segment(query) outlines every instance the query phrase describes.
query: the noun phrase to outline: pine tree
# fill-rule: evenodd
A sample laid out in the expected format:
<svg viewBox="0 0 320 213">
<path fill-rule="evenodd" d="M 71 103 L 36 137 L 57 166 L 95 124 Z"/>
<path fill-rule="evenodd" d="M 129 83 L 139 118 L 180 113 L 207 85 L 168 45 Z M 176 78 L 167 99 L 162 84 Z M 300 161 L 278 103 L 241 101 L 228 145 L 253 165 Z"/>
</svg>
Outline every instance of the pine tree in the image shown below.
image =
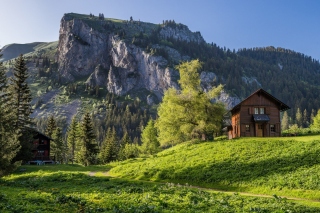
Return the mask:
<svg viewBox="0 0 320 213">
<path fill-rule="evenodd" d="M 76 119 L 76 117 L 73 117 L 71 122 L 68 128 L 67 133 L 67 139 L 68 151 L 68 155 L 67 153 L 68 159 L 70 159 L 72 161 L 72 165 L 73 164 L 75 157 L 75 156 L 77 141 L 79 137 L 79 130 L 78 123 Z"/>
<path fill-rule="evenodd" d="M 7 81 L 6 70 L 2 62 L 0 60 L 0 177 L 4 176 L 14 170 L 17 166 L 13 160 L 16 156 L 20 148 L 18 139 L 18 135 L 14 128 L 12 128 L 13 124 L 13 113 L 12 108 L 8 106 L 8 88 Z M 0 58 L 1 59 L 2 54 Z"/>
<path fill-rule="evenodd" d="M 118 140 L 115 128 L 113 126 L 113 129 L 108 128 L 104 142 L 102 144 L 99 155 L 99 158 L 102 163 L 108 163 L 117 159 L 118 153 L 118 144 L 117 146 Z"/>
<path fill-rule="evenodd" d="M 301 127 L 305 128 L 309 126 L 308 115 L 307 116 L 307 111 L 306 108 L 303 112 L 303 126 Z"/>
<path fill-rule="evenodd" d="M 9 101 L 10 107 L 13 111 L 12 121 L 13 123 L 12 128 L 16 130 L 20 135 L 18 139 L 21 147 L 17 155 L 13 160 L 16 161 L 22 160 L 27 161 L 32 157 L 30 140 L 32 142 L 32 134 L 28 128 L 33 125 L 32 120 L 30 116 L 32 112 L 31 101 L 31 92 L 28 85 L 27 81 L 28 75 L 28 71 L 23 55 L 20 55 L 15 61 L 13 72 L 13 76 L 9 79 L 9 87 L 10 99 Z"/>
<path fill-rule="evenodd" d="M 131 139 L 130 139 L 127 131 L 126 131 L 123 136 L 123 137 L 120 142 L 119 152 L 118 157 L 119 160 L 124 160 L 129 158 L 130 153 L 126 153 L 129 151 L 128 148 L 129 146 L 128 145 L 132 144 L 132 143 Z"/>
<path fill-rule="evenodd" d="M 310 122 L 312 125 L 315 115 L 316 117 L 315 112 L 315 111 L 313 108 L 310 115 Z"/>
<path fill-rule="evenodd" d="M 88 166 L 96 163 L 96 159 L 98 151 L 97 143 L 96 142 L 96 138 L 94 134 L 93 126 L 91 117 L 89 112 L 88 112 L 84 115 L 80 128 L 79 147 L 79 151 L 77 151 L 77 161 L 85 166 Z"/>
<path fill-rule="evenodd" d="M 28 71 L 23 55 L 20 55 L 16 60 L 14 65 L 13 76 L 10 80 L 10 87 L 9 87 L 11 95 L 11 101 L 12 107 L 15 111 L 15 119 L 14 117 L 15 124 L 15 128 L 21 130 L 28 126 L 32 125 L 32 121 L 30 117 L 32 110 L 30 103 L 32 99 L 31 96 L 31 92 L 28 85 L 27 80 L 28 76 Z"/>
<path fill-rule="evenodd" d="M 52 138 L 53 140 L 51 144 L 51 152 L 54 156 L 56 161 L 60 162 L 60 163 L 64 162 L 65 156 L 65 146 L 64 144 L 62 131 L 60 127 L 57 127 L 54 131 L 52 135 Z"/>
<path fill-rule="evenodd" d="M 282 118 L 281 123 L 281 130 L 283 131 L 289 129 L 289 118 L 287 112 L 288 111 L 285 111 Z"/>
<path fill-rule="evenodd" d="M 45 131 L 46 136 L 47 136 L 51 138 L 53 134 L 54 130 L 55 131 L 57 127 L 56 121 L 53 115 L 50 115 L 48 119 L 47 127 Z"/>
<path fill-rule="evenodd" d="M 143 131 L 141 135 L 142 146 L 141 147 L 142 152 L 148 154 L 152 154 L 150 155 L 157 153 L 159 150 L 160 152 L 160 144 L 157 138 L 157 130 L 154 125 L 154 121 L 151 119 Z"/>
<path fill-rule="evenodd" d="M 298 126 L 298 127 L 302 127 L 303 119 L 302 114 L 300 108 L 298 108 L 296 114 L 296 122 Z"/>
<path fill-rule="evenodd" d="M 311 128 L 319 132 L 320 130 L 320 109 L 319 109 L 316 116 L 314 117 L 313 122 L 311 125 Z"/>
</svg>

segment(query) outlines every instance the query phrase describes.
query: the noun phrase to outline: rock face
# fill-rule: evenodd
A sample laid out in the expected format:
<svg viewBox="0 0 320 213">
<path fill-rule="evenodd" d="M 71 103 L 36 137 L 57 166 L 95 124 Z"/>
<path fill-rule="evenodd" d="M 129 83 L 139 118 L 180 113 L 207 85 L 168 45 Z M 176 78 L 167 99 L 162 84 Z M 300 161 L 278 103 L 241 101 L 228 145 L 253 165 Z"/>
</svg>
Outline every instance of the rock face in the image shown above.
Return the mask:
<svg viewBox="0 0 320 213">
<path fill-rule="evenodd" d="M 93 30 L 85 23 L 80 19 L 74 19 L 67 15 L 64 15 L 61 21 L 59 35 L 59 40 L 58 49 L 56 57 L 56 61 L 58 62 L 59 66 L 58 70 L 61 76 L 64 81 L 71 82 L 75 80 L 75 78 L 82 77 L 90 75 L 98 64 L 102 65 L 104 67 L 109 67 L 108 60 L 108 43 L 109 35 Z"/>
<path fill-rule="evenodd" d="M 201 85 L 202 89 L 206 92 L 207 92 L 215 86 L 216 78 L 217 77 L 215 73 L 203 71 L 200 75 Z M 231 96 L 223 90 L 219 96 L 220 97 L 214 98 L 216 99 L 212 101 L 218 101 L 222 102 L 227 106 L 225 107 L 229 110 L 239 103 L 240 103 L 240 99 L 237 97 L 233 97 Z"/>
<path fill-rule="evenodd" d="M 124 95 L 134 90 L 145 89 L 155 94 L 158 98 L 162 97 L 164 91 L 170 87 L 177 87 L 176 78 L 178 78 L 178 71 L 167 67 L 167 60 L 160 56 L 153 56 L 145 52 L 140 48 L 132 44 L 127 44 L 116 35 L 112 33 L 102 33 L 89 27 L 83 20 L 79 19 L 71 18 L 66 14 L 61 21 L 59 43 L 56 58 L 59 65 L 58 71 L 65 82 L 71 82 L 80 77 L 89 76 L 87 83 L 91 86 L 97 85 L 106 87 L 109 92 L 119 95 Z"/>
<path fill-rule="evenodd" d="M 201 43 L 205 42 L 203 38 L 200 33 L 201 32 L 191 32 L 188 28 L 187 26 L 179 24 L 175 27 L 166 26 L 160 30 L 160 36 L 165 39 L 168 38 L 173 38 L 177 40 L 190 42 L 194 42 Z"/>
<path fill-rule="evenodd" d="M 120 37 L 111 31 L 101 31 L 91 28 L 85 21 L 66 14 L 61 21 L 58 49 L 56 56 L 56 60 L 59 64 L 58 71 L 63 82 L 72 82 L 79 78 L 88 77 L 86 84 L 92 88 L 96 86 L 104 87 L 111 93 L 122 95 L 133 93 L 140 91 L 148 91 L 145 97 L 148 104 L 153 105 L 162 99 L 164 91 L 171 87 L 178 88 L 177 81 L 179 77 L 178 71 L 168 67 L 168 62 L 164 57 L 149 54 L 139 47 L 120 39 Z M 195 42 L 200 43 L 205 42 L 200 33 L 194 33 L 189 30 L 187 26 L 179 25 L 175 27 L 164 26 L 158 34 L 163 38 L 172 38 L 190 42 Z M 216 78 L 216 74 L 209 72 L 201 72 L 201 84 L 205 91 L 213 87 Z M 190 60 L 190 57 L 181 55 L 177 50 L 169 47 L 161 47 L 155 43 L 155 48 L 164 48 L 172 60 L 178 63 L 181 61 Z M 103 21 L 95 24 L 103 25 Z M 220 99 L 225 101 L 225 97 Z M 234 103 L 232 100 L 230 104 Z"/>
</svg>

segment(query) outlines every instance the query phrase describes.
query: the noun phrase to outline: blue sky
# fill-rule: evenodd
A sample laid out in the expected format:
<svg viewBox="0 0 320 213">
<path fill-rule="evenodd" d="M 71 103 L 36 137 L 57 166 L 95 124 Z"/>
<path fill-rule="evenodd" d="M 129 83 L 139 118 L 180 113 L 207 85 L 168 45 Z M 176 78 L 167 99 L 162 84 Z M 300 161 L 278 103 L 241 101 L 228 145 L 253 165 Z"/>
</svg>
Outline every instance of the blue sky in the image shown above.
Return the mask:
<svg viewBox="0 0 320 213">
<path fill-rule="evenodd" d="M 0 25 L 0 46 L 12 43 L 28 43 L 38 41 L 56 41 L 59 37 L 60 20 L 64 13 L 72 12 L 86 14 L 92 13 L 96 15 L 103 12 L 106 17 L 128 20 L 131 15 L 136 20 L 154 23 L 160 23 L 164 20 L 172 19 L 179 23 L 185 24 L 193 31 L 200 31 L 206 41 L 215 43 L 220 46 L 232 49 L 269 46 L 282 47 L 306 54 L 318 60 L 320 59 L 320 1 L 316 0 L 220 0 L 97 0 L 1 0 Z"/>
</svg>

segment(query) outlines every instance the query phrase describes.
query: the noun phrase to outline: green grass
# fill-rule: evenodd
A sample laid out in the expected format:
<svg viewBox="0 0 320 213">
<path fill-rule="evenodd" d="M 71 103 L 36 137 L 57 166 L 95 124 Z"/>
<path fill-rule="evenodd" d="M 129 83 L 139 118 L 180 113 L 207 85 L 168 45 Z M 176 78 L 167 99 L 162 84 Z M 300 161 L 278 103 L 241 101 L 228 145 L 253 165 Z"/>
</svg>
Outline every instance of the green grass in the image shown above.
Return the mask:
<svg viewBox="0 0 320 213">
<path fill-rule="evenodd" d="M 47 165 L 45 166 L 22 166 L 26 171 L 22 173 L 18 171 L 12 175 L 0 178 L 0 212 L 149 212 L 241 212 L 319 212 L 319 208 L 315 207 L 308 207 L 304 205 L 298 204 L 276 196 L 272 198 L 253 197 L 243 196 L 237 194 L 215 193 L 197 189 L 191 189 L 187 186 L 172 184 L 146 183 L 146 182 L 107 177 L 104 172 L 110 167 L 106 166 L 96 166 L 84 167 L 77 165 Z M 96 176 L 88 176 L 89 171 L 97 171 Z"/>
<path fill-rule="evenodd" d="M 163 151 L 155 156 L 147 159 L 136 159 L 112 164 L 111 174 L 117 176 L 125 178 L 158 181 L 168 181 L 178 183 L 188 183 L 193 185 L 231 191 L 248 192 L 260 194 L 287 196 L 315 200 L 320 200 L 320 143 L 319 136 L 305 136 L 307 137 L 281 138 L 244 138 L 240 139 L 216 142 L 207 142 L 199 144 L 192 144 L 188 142 Z"/>
</svg>

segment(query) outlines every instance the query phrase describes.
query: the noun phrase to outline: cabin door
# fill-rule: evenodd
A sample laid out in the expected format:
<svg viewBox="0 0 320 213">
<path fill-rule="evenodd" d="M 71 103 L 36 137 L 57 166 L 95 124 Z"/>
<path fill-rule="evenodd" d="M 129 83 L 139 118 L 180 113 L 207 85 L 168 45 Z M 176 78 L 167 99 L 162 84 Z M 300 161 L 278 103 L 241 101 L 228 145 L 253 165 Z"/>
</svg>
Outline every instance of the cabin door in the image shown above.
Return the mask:
<svg viewBox="0 0 320 213">
<path fill-rule="evenodd" d="M 263 125 L 262 124 L 258 124 L 257 135 L 257 137 L 263 137 Z"/>
</svg>

